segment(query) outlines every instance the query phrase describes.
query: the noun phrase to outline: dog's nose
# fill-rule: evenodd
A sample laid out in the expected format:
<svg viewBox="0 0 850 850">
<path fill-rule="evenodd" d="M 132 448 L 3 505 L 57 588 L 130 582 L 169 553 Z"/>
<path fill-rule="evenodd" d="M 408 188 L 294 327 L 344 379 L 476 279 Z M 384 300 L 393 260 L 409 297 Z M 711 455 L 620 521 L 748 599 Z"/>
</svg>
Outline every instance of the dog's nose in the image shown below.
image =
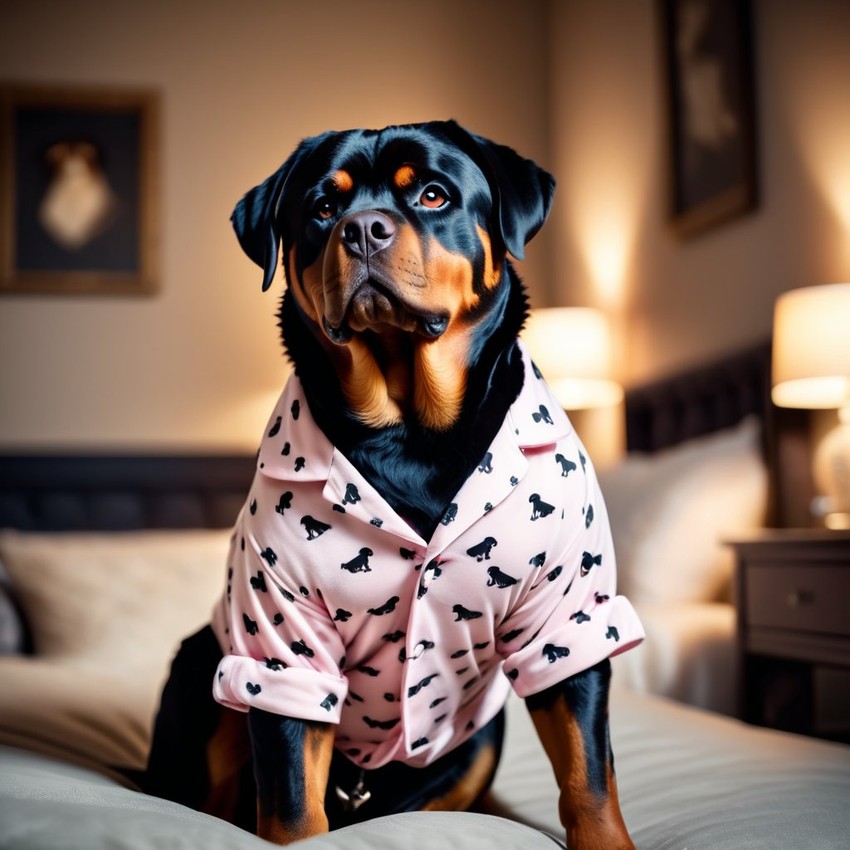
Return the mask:
<svg viewBox="0 0 850 850">
<path fill-rule="evenodd" d="M 385 248 L 393 242 L 396 230 L 394 222 L 386 215 L 373 210 L 353 214 L 342 223 L 342 230 L 344 242 L 353 253 L 362 257 L 377 253 Z"/>
</svg>

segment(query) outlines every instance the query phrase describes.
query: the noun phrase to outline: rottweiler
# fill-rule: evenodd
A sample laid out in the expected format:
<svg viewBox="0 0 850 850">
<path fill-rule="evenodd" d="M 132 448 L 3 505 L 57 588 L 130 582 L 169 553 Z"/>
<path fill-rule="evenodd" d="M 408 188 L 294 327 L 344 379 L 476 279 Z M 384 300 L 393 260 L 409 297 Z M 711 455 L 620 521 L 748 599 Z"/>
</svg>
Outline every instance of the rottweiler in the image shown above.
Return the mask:
<svg viewBox="0 0 850 850">
<path fill-rule="evenodd" d="M 552 201 L 555 180 L 531 160 L 448 121 L 328 133 L 303 141 L 281 168 L 240 200 L 231 219 L 243 251 L 263 269 L 263 289 L 270 288 L 281 256 L 287 285 L 279 313 L 283 342 L 294 369 L 263 435 L 253 485 L 233 532 L 224 589 L 209 626 L 182 643 L 163 692 L 146 779 L 146 790 L 222 816 L 281 845 L 353 822 L 401 811 L 469 808 L 482 798 L 499 762 L 505 701 L 511 688 L 525 699 L 560 784 L 559 811 L 571 850 L 633 848 L 620 812 L 606 718 L 611 656 L 641 641 L 641 627 L 629 603 L 615 592 L 615 565 L 604 505 L 586 452 L 518 337 L 528 311 L 525 289 L 512 264 L 545 221 Z"/>
</svg>

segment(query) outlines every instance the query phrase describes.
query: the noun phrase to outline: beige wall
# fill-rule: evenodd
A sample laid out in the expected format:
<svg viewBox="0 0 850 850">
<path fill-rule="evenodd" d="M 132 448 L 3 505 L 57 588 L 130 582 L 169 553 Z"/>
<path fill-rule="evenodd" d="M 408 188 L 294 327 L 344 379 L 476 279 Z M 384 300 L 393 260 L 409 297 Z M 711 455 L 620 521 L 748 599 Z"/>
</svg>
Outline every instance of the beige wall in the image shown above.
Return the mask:
<svg viewBox="0 0 850 850">
<path fill-rule="evenodd" d="M 0 447 L 243 448 L 253 445 L 284 372 L 275 326 L 276 296 L 261 294 L 256 269 L 238 250 L 227 220 L 236 198 L 273 170 L 301 137 L 324 129 L 453 116 L 477 131 L 512 145 L 554 171 L 560 183 L 553 218 L 522 270 L 537 303 L 599 304 L 609 311 L 619 330 L 618 376 L 629 384 L 768 335 L 774 296 L 791 287 L 850 279 L 850 50 L 850 4 L 843 0 L 754 0 L 762 202 L 757 212 L 685 243 L 675 239 L 664 223 L 665 164 L 658 34 L 655 0 L 366 0 L 353 6 L 336 0 L 299 0 L 84 2 L 5 3 L 0 12 L 0 78 L 154 86 L 163 92 L 161 294 L 151 299 L 15 297 L 0 298 Z"/>
<path fill-rule="evenodd" d="M 606 308 L 619 330 L 619 376 L 627 385 L 769 336 L 775 295 L 793 287 L 850 280 L 850 4 L 844 0 L 754 0 L 761 201 L 757 212 L 687 241 L 679 241 L 665 224 L 666 167 L 657 3 L 629 0 L 552 1 L 550 33 L 553 165 L 561 184 L 554 214 L 553 302 L 593 304 Z"/>
<path fill-rule="evenodd" d="M 480 133 L 509 144 L 544 164 L 548 138 L 544 57 L 545 2 L 500 0 L 363 0 L 355 4 L 334 0 L 201 0 L 118 2 L 111 0 L 32 0 L 0 6 L 0 79 L 155 87 L 162 93 L 161 192 L 161 292 L 153 298 L 54 297 L 0 298 L 0 448 L 44 447 L 253 449 L 286 369 L 276 330 L 277 294 L 261 294 L 259 270 L 241 253 L 227 221 L 235 201 L 274 170 L 302 137 L 329 129 L 453 117 Z M 542 243 L 531 246 L 525 277 L 533 287 L 546 275 Z"/>
</svg>

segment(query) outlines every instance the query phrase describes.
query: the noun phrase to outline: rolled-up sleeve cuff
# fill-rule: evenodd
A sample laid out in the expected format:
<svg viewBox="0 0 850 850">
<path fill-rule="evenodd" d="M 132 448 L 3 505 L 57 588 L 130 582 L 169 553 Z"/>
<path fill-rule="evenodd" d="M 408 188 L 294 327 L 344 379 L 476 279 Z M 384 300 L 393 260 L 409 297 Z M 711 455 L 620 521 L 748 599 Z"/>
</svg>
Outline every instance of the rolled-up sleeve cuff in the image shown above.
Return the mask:
<svg viewBox="0 0 850 850">
<path fill-rule="evenodd" d="M 220 661 L 213 683 L 213 696 L 221 705 L 244 712 L 254 707 L 274 714 L 308 720 L 321 721 L 338 724 L 348 689 L 347 680 L 339 676 L 314 670 L 301 668 L 271 668 L 266 662 L 240 656 L 228 655 Z"/>
<path fill-rule="evenodd" d="M 617 596 L 608 603 L 596 607 L 588 621 L 570 620 L 556 629 L 546 630 L 532 642 L 506 659 L 504 669 L 516 693 L 523 698 L 542 691 L 606 659 L 636 646 L 644 639 L 644 630 L 632 605 L 625 597 Z"/>
</svg>

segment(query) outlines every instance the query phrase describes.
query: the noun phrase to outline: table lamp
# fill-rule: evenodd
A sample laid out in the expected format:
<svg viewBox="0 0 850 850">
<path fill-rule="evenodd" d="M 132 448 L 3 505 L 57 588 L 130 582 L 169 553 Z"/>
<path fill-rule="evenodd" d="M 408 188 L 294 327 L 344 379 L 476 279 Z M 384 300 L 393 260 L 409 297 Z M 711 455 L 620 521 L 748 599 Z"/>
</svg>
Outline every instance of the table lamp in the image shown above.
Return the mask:
<svg viewBox="0 0 850 850">
<path fill-rule="evenodd" d="M 818 494 L 816 512 L 824 517 L 827 526 L 837 528 L 850 527 L 850 283 L 806 287 L 785 292 L 776 300 L 774 316 L 772 374 L 772 399 L 777 406 L 812 409 L 838 409 L 840 422 L 819 443 L 813 457 L 813 475 Z"/>
<path fill-rule="evenodd" d="M 610 378 L 612 349 L 609 326 L 603 313 L 596 309 L 584 307 L 558 307 L 532 310 L 522 335 L 535 363 L 564 409 L 577 410 L 615 405 L 623 399 L 623 388 Z"/>
</svg>

